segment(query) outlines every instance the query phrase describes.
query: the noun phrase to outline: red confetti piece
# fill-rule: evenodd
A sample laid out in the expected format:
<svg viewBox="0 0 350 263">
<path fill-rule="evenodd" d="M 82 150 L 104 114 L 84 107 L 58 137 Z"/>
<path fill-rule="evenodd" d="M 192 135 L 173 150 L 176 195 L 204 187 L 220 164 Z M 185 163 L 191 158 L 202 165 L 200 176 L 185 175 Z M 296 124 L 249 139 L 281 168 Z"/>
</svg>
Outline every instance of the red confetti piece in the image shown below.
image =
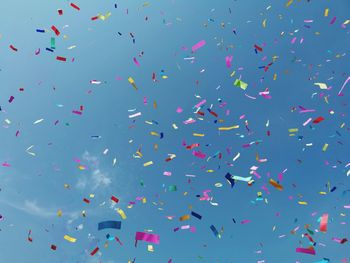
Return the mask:
<svg viewBox="0 0 350 263">
<path fill-rule="evenodd" d="M 59 15 L 63 15 L 63 10 L 61 9 L 59 9 L 57 10 Z"/>
<path fill-rule="evenodd" d="M 100 17 L 97 16 L 93 16 L 95 17 L 91 17 L 91 20 L 96 20 Z"/>
<path fill-rule="evenodd" d="M 117 203 L 119 202 L 119 199 L 114 196 L 111 196 L 111 200 Z"/>
<path fill-rule="evenodd" d="M 60 31 L 53 25 L 51 28 L 58 37 L 60 35 Z"/>
<path fill-rule="evenodd" d="M 80 11 L 80 9 L 76 4 L 72 3 L 70 3 L 70 6 L 79 11 Z"/>
<path fill-rule="evenodd" d="M 216 117 L 218 117 L 218 114 L 213 111 L 210 111 L 210 115 L 211 114 Z"/>
<path fill-rule="evenodd" d="M 263 50 L 260 46 L 256 45 L 254 45 L 255 49 L 259 51 L 260 52 L 264 51 Z"/>
<path fill-rule="evenodd" d="M 54 250 L 58 249 L 57 248 L 56 245 L 51 245 L 51 249 Z"/>
<path fill-rule="evenodd" d="M 17 52 L 19 50 L 11 44 L 9 47 L 14 51 Z"/>
<path fill-rule="evenodd" d="M 89 254 L 92 256 L 96 254 L 99 250 L 99 247 L 97 247 Z"/>
<path fill-rule="evenodd" d="M 82 200 L 88 204 L 90 203 L 90 200 L 89 200 L 85 198 Z"/>
<path fill-rule="evenodd" d="M 57 56 L 56 59 L 60 61 L 66 62 L 66 58 L 65 57 Z"/>
<path fill-rule="evenodd" d="M 321 220 L 320 225 L 320 229 L 319 227 L 320 232 L 325 232 L 323 233 L 327 232 L 328 216 L 328 214 L 323 214 Z"/>
<path fill-rule="evenodd" d="M 313 121 L 314 124 L 317 124 L 323 121 L 324 119 L 324 118 L 320 116 L 321 117 L 319 117 L 314 120 Z"/>
<path fill-rule="evenodd" d="M 33 240 L 31 236 L 31 230 L 29 230 L 28 235 L 28 240 L 29 242 L 33 242 Z"/>
</svg>

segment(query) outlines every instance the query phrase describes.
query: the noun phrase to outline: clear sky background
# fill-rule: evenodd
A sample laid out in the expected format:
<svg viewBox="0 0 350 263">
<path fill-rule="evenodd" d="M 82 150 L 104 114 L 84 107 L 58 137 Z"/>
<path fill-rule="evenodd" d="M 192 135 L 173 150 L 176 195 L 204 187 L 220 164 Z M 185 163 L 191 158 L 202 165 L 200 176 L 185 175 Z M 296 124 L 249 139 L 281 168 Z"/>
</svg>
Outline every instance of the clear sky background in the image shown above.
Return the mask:
<svg viewBox="0 0 350 263">
<path fill-rule="evenodd" d="M 306 262 L 350 262 L 349 241 L 341 245 L 331 238 L 350 238 L 349 221 L 350 206 L 349 127 L 349 86 L 338 96 L 339 91 L 349 76 L 349 18 L 350 2 L 346 0 L 273 0 L 201 1 L 197 0 L 111 1 L 82 0 L 74 2 L 81 10 L 73 9 L 69 1 L 33 1 L 0 1 L 0 114 L 2 125 L 0 131 L 0 262 L 57 262 L 122 263 L 132 261 L 136 263 L 161 262 L 185 263 L 190 262 L 219 263 L 266 262 L 271 263 Z M 139 242 L 135 249 L 134 243 L 136 231 L 155 233 L 160 236 L 160 245 L 153 244 L 154 252 L 148 251 L 146 242 Z M 98 223 L 107 220 L 123 221 L 120 230 L 97 230 Z M 227 172 L 237 176 L 252 177 L 251 185 L 238 180 L 232 188 L 225 178 Z M 329 214 L 327 233 L 321 233 L 319 221 L 323 214 Z M 316 256 L 296 253 L 296 248 L 314 246 Z M 192 216 L 186 222 L 178 219 L 192 211 L 202 215 L 201 221 Z M 236 78 L 248 83 L 246 91 L 234 85 Z M 268 182 L 271 177 L 284 187 L 280 192 Z M 314 245 L 305 238 L 306 228 L 313 232 Z M 115 241 L 106 241 L 106 233 L 121 239 L 122 245 Z M 192 232 L 185 229 L 174 232 L 174 228 L 189 225 L 196 229 Z M 192 47 L 203 39 L 206 45 L 193 52 Z M 206 99 L 200 110 L 205 116 L 198 115 L 195 105 Z M 207 154 L 204 159 L 193 156 L 193 150 Z M 235 126 L 240 128 L 218 132 L 219 127 Z M 205 190 L 209 190 L 210 200 L 200 200 Z M 198 143 L 199 147 L 189 151 L 184 145 Z M 220 239 L 210 229 L 211 224 L 222 234 Z M 64 239 L 65 234 L 78 240 L 73 244 Z M 252 166 L 257 166 L 258 177 L 249 173 Z M 117 212 L 120 207 L 127 217 L 124 221 Z M 98 246 L 101 250 L 92 257 L 89 253 Z M 50 27 L 54 25 L 61 32 L 58 37 Z M 300 106 L 314 111 L 300 114 Z M 111 195 L 120 199 L 119 204 L 112 204 Z M 171 161 L 165 161 L 170 153 L 177 156 Z M 226 64 L 225 58 L 232 56 L 231 66 Z M 137 90 L 127 81 L 133 77 Z M 313 83 L 326 83 L 326 90 Z M 168 191 L 171 185 L 177 185 L 177 191 Z M 55 48 L 51 50 L 51 38 L 55 38 Z M 323 121 L 317 124 L 312 121 L 323 116 Z M 268 88 L 270 98 L 261 95 Z M 262 201 L 256 200 L 258 192 L 262 193 Z M 196 123 L 184 124 L 191 117 Z M 217 113 L 217 117 L 209 113 L 208 108 Z M 128 117 L 138 112 L 142 115 L 132 118 Z M 57 56 L 66 58 L 65 62 L 57 60 Z M 192 133 L 205 134 L 200 138 Z M 297 127 L 297 133 L 288 131 Z M 311 117 L 311 122 L 302 126 Z M 283 178 L 277 176 L 284 171 Z"/>
</svg>

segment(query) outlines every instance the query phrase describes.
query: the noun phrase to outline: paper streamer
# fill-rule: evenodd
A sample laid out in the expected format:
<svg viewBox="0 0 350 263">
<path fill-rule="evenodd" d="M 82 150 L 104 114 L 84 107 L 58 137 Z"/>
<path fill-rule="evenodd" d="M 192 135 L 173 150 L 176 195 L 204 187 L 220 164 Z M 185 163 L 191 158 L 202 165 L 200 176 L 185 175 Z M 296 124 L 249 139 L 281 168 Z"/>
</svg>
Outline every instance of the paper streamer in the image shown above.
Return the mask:
<svg viewBox="0 0 350 263">
<path fill-rule="evenodd" d="M 341 88 L 338 93 L 338 97 L 341 93 L 342 95 L 342 92 L 347 83 L 350 81 L 350 75 L 343 84 Z"/>
<path fill-rule="evenodd" d="M 155 234 L 151 234 L 143 232 L 136 232 L 135 238 L 136 242 L 139 241 L 143 241 L 151 243 L 158 244 L 160 243 L 160 236 Z"/>
<path fill-rule="evenodd" d="M 98 230 L 100 230 L 108 228 L 121 229 L 121 221 L 103 221 L 98 224 Z"/>
</svg>

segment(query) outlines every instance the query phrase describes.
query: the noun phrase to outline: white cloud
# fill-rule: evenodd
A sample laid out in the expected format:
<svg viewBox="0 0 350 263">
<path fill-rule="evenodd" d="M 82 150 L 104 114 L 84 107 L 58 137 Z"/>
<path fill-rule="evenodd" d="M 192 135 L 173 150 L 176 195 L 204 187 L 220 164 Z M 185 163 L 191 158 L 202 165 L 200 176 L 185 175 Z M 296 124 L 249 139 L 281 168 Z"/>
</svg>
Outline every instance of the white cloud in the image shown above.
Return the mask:
<svg viewBox="0 0 350 263">
<path fill-rule="evenodd" d="M 82 160 L 88 163 L 88 166 L 91 171 L 91 175 L 90 173 L 91 178 L 89 179 L 85 177 L 83 178 L 79 178 L 77 183 L 76 186 L 78 189 L 85 189 L 86 187 L 90 187 L 93 191 L 100 187 L 106 187 L 110 185 L 112 181 L 107 172 L 105 172 L 101 171 L 100 167 L 100 163 L 98 157 L 96 156 L 91 155 L 88 151 L 85 151 L 82 156 Z"/>
<path fill-rule="evenodd" d="M 56 215 L 56 212 L 48 210 L 49 209 L 44 208 L 39 206 L 36 201 L 25 200 L 24 205 L 22 210 L 30 214 L 36 215 L 42 217 L 51 217 Z"/>
<path fill-rule="evenodd" d="M 50 217 L 54 217 L 57 215 L 57 211 L 56 211 L 39 206 L 36 201 L 29 200 L 25 200 L 24 203 L 20 204 L 6 201 L 4 200 L 0 200 L 0 204 L 1 203 L 17 210 L 19 210 L 28 214 L 40 217 L 46 217 L 44 218 Z"/>
</svg>

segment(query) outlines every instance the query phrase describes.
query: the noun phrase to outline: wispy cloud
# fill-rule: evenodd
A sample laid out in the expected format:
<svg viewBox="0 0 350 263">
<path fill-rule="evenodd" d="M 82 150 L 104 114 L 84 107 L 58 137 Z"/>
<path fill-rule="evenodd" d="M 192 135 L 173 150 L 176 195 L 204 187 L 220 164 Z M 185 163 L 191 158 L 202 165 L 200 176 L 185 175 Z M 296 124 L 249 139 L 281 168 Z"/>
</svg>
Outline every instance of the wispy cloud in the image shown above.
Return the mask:
<svg viewBox="0 0 350 263">
<path fill-rule="evenodd" d="M 34 200 L 26 200 L 22 203 L 9 202 L 4 200 L 0 200 L 0 203 L 4 205 L 8 206 L 12 208 L 23 212 L 30 215 L 46 218 L 50 217 L 54 217 L 57 216 L 57 211 L 59 210 L 49 209 L 41 206 Z M 70 216 L 70 217 L 74 216 L 79 212 L 75 211 L 73 212 L 66 212 L 63 214 Z"/>
<path fill-rule="evenodd" d="M 82 156 L 82 160 L 88 163 L 89 168 L 91 171 L 90 178 L 80 178 L 75 186 L 79 189 L 84 189 L 87 187 L 92 188 L 90 189 L 95 190 L 98 188 L 102 187 L 106 187 L 110 185 L 112 181 L 107 172 L 103 172 L 100 167 L 99 157 L 91 155 L 88 151 L 85 151 L 83 155 Z"/>
</svg>

